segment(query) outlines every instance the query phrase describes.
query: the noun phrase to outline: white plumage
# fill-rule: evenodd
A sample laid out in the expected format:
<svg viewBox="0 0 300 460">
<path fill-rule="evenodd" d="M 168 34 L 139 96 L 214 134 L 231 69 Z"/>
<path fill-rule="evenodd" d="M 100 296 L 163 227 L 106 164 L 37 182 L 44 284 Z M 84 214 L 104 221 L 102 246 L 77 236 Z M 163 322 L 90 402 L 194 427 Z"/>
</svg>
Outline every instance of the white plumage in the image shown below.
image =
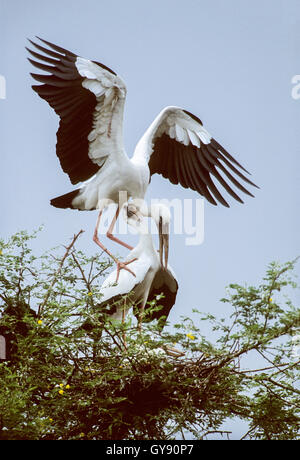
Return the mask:
<svg viewBox="0 0 300 460">
<path fill-rule="evenodd" d="M 29 59 L 32 64 L 47 74 L 31 74 L 41 85 L 32 86 L 34 90 L 51 105 L 60 117 L 60 124 L 57 133 L 57 141 L 56 152 L 63 170 L 69 175 L 72 184 L 82 183 L 78 189 L 51 200 L 51 204 L 56 207 L 84 210 L 99 209 L 100 213 L 94 235 L 94 241 L 116 261 L 118 269 L 130 270 L 116 259 L 103 245 L 98 238 L 97 232 L 103 209 L 111 202 L 118 204 L 117 212 L 107 233 L 108 237 L 128 248 L 133 249 L 112 234 L 120 209 L 128 199 L 144 199 L 151 176 L 156 173 L 168 178 L 172 182 L 197 191 L 215 206 L 218 202 L 225 206 L 230 207 L 217 186 L 221 185 L 230 196 L 239 201 L 243 202 L 231 185 L 249 195 L 254 196 L 241 184 L 241 180 L 255 186 L 242 172 L 247 172 L 207 131 L 199 118 L 186 110 L 173 106 L 167 107 L 160 112 L 137 144 L 133 155 L 130 159 L 125 152 L 123 140 L 123 117 L 126 94 L 126 86 L 123 80 L 112 70 L 103 64 L 80 57 L 73 53 L 39 38 L 47 47 L 31 41 L 37 51 L 28 50 L 36 60 Z M 120 192 L 124 192 L 120 200 Z"/>
<path fill-rule="evenodd" d="M 178 288 L 178 283 L 174 272 L 168 264 L 168 246 L 170 215 L 169 209 L 161 203 L 152 205 L 150 212 L 145 213 L 144 208 L 142 215 L 135 205 L 129 205 L 129 213 L 128 223 L 135 226 L 139 232 L 139 241 L 137 245 L 128 256 L 127 260 L 135 259 L 130 265 L 136 276 L 123 270 L 120 274 L 116 283 L 117 270 L 115 270 L 106 278 L 101 287 L 100 292 L 102 294 L 101 303 L 98 307 L 98 312 L 105 311 L 114 319 L 122 320 L 126 315 L 133 304 L 137 305 L 140 313 L 137 315 L 140 325 L 147 302 L 153 300 L 162 293 L 163 297 L 159 299 L 157 303 L 163 307 L 161 310 L 155 311 L 147 317 L 146 314 L 146 321 L 156 319 L 160 320 L 161 327 L 163 327 L 170 311 L 175 302 Z M 147 221 L 142 218 L 145 216 L 151 216 L 155 221 L 159 229 L 160 241 L 160 257 L 155 249 L 152 236 L 148 229 Z M 163 251 L 166 251 L 163 265 Z M 131 294 L 127 297 L 123 298 L 126 294 Z"/>
</svg>

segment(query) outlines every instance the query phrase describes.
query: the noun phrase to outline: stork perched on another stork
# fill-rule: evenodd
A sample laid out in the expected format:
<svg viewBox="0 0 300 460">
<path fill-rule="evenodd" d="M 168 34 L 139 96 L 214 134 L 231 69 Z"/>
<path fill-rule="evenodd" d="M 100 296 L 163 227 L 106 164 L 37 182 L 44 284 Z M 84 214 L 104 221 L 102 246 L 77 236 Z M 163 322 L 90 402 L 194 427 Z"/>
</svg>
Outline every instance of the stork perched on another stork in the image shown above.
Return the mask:
<svg viewBox="0 0 300 460">
<path fill-rule="evenodd" d="M 98 312 L 108 314 L 111 318 L 119 320 L 124 319 L 132 305 L 136 305 L 139 330 L 143 320 L 147 322 L 158 319 L 160 329 L 163 329 L 169 313 L 175 302 L 178 289 L 178 283 L 172 268 L 168 265 L 170 210 L 164 205 L 160 203 L 151 206 L 150 210 L 146 210 L 144 206 L 140 209 L 131 203 L 127 208 L 128 224 L 133 226 L 139 231 L 139 241 L 137 245 L 128 256 L 128 260 L 134 259 L 131 268 L 135 271 L 136 277 L 125 271 L 119 273 L 115 270 L 106 278 L 101 287 L 100 291 L 102 295 L 101 304 L 96 306 Z M 148 216 L 153 218 L 159 230 L 159 256 L 155 248 L 152 236 L 148 228 L 147 221 L 143 218 Z M 146 306 L 154 300 L 158 300 L 158 304 L 163 308 L 151 311 L 151 306 Z M 156 299 L 160 294 L 164 294 L 162 298 Z M 128 293 L 128 298 L 124 297 Z"/>
<path fill-rule="evenodd" d="M 245 182 L 256 187 L 242 172 L 248 173 L 245 168 L 224 149 L 207 131 L 199 118 L 188 111 L 174 106 L 167 107 L 160 112 L 138 143 L 133 156 L 129 159 L 125 152 L 123 141 L 123 116 L 126 94 L 126 86 L 123 80 L 112 70 L 103 64 L 80 57 L 69 51 L 39 38 L 47 47 L 30 41 L 36 50 L 27 49 L 35 59 L 29 59 L 32 64 L 47 74 L 31 74 L 33 78 L 43 84 L 31 86 L 41 98 L 45 99 L 60 117 L 60 122 L 57 137 L 56 152 L 63 170 L 68 174 L 73 185 L 84 181 L 78 189 L 51 200 L 51 204 L 56 207 L 89 210 L 99 209 L 98 225 L 103 211 L 109 200 L 118 204 L 117 210 L 107 234 L 109 238 L 130 249 L 130 246 L 113 235 L 113 229 L 123 203 L 119 201 L 119 192 L 124 191 L 127 195 L 126 199 L 143 199 L 152 175 L 156 173 L 162 175 L 173 183 L 196 191 L 214 205 L 218 202 L 225 206 L 229 205 L 214 182 L 221 184 L 231 197 L 242 203 L 241 199 L 229 184 L 233 185 L 246 194 L 253 196 L 240 182 Z M 113 256 L 98 238 L 95 231 L 93 240 L 109 255 L 117 262 L 118 271 L 122 268 L 133 273 L 128 267 Z"/>
</svg>

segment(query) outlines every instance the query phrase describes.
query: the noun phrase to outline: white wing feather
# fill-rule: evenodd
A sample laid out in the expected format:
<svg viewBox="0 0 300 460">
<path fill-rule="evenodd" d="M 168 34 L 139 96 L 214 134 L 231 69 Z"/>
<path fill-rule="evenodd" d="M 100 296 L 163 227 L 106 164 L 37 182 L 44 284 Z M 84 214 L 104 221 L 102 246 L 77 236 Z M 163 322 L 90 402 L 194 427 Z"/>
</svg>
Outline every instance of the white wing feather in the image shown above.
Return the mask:
<svg viewBox="0 0 300 460">
<path fill-rule="evenodd" d="M 120 155 L 124 154 L 123 138 L 123 121 L 124 107 L 126 96 L 126 86 L 123 80 L 119 76 L 115 75 L 92 61 L 79 57 L 77 57 L 75 65 L 80 75 L 84 78 L 82 86 L 93 93 L 97 100 L 92 130 L 89 134 L 88 139 L 90 141 L 89 150 L 89 156 L 92 161 L 100 165 L 103 163 L 103 157 L 110 157 L 113 155 Z"/>
<path fill-rule="evenodd" d="M 141 159 L 148 162 L 152 153 L 155 140 L 163 134 L 167 134 L 172 139 L 176 139 L 180 144 L 187 145 L 191 144 L 200 148 L 201 143 L 205 144 L 209 144 L 212 137 L 206 129 L 196 120 L 186 113 L 183 109 L 173 106 L 164 108 L 150 126 L 140 140 L 136 146 L 133 158 L 137 159 Z"/>
</svg>

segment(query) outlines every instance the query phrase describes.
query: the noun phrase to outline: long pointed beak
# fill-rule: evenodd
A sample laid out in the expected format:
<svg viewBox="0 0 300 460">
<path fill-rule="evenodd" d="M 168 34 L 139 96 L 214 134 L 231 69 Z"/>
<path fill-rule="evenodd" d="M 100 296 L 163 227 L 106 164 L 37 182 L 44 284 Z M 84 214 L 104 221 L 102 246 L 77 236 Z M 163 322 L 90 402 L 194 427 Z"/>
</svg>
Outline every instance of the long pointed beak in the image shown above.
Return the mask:
<svg viewBox="0 0 300 460">
<path fill-rule="evenodd" d="M 124 208 L 127 216 L 127 219 L 132 219 L 138 223 L 138 224 L 142 222 L 143 220 L 143 215 L 139 209 L 135 206 L 131 206 L 131 207 L 128 205 Z"/>
<path fill-rule="evenodd" d="M 165 265 L 165 270 L 167 270 L 168 266 L 169 248 L 169 233 L 167 233 L 163 235 L 164 241 L 164 245 L 165 257 L 164 261 Z"/>
<path fill-rule="evenodd" d="M 159 248 L 160 262 L 162 267 L 166 270 L 168 266 L 169 246 L 169 225 L 165 223 L 164 226 L 162 222 L 162 218 L 160 218 L 159 223 Z"/>
</svg>

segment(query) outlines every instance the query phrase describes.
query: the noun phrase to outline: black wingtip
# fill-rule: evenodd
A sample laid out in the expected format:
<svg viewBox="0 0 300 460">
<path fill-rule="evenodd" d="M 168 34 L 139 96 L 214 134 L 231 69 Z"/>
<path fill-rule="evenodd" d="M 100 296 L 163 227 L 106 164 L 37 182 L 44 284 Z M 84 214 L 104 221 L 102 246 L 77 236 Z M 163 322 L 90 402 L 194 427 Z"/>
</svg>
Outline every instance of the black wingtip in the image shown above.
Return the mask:
<svg viewBox="0 0 300 460">
<path fill-rule="evenodd" d="M 251 173 L 242 165 L 225 149 L 222 145 L 213 138 L 212 137 L 210 142 L 212 146 L 218 150 L 219 150 L 231 161 L 238 166 L 245 172 L 249 175 L 251 175 Z"/>
<path fill-rule="evenodd" d="M 30 76 L 37 81 L 41 82 L 40 81 L 40 79 L 38 78 L 43 77 L 43 75 L 32 73 L 30 73 Z"/>
<path fill-rule="evenodd" d="M 49 44 L 49 42 L 48 42 L 44 39 L 36 35 L 35 38 L 36 38 L 46 44 Z"/>
<path fill-rule="evenodd" d="M 37 39 L 51 48 L 55 51 L 62 54 L 66 56 L 77 56 L 72 52 L 70 51 L 52 43 L 48 41 L 37 36 L 36 37 Z"/>
<path fill-rule="evenodd" d="M 36 46 L 35 42 L 32 42 L 34 41 L 28 38 L 27 39 L 32 45 Z M 27 49 L 28 49 L 28 48 L 27 47 Z"/>
<path fill-rule="evenodd" d="M 32 85 L 31 87 L 33 91 L 35 91 L 40 97 L 40 88 L 44 85 Z"/>
<path fill-rule="evenodd" d="M 39 45 L 34 41 L 31 39 L 27 38 L 27 39 L 32 45 L 37 46 Z M 37 38 L 36 36 L 35 38 Z"/>
<path fill-rule="evenodd" d="M 43 43 L 49 46 L 50 46 L 50 42 L 48 42 L 44 39 L 43 39 L 40 37 L 36 35 L 35 38 L 39 40 Z"/>
</svg>

